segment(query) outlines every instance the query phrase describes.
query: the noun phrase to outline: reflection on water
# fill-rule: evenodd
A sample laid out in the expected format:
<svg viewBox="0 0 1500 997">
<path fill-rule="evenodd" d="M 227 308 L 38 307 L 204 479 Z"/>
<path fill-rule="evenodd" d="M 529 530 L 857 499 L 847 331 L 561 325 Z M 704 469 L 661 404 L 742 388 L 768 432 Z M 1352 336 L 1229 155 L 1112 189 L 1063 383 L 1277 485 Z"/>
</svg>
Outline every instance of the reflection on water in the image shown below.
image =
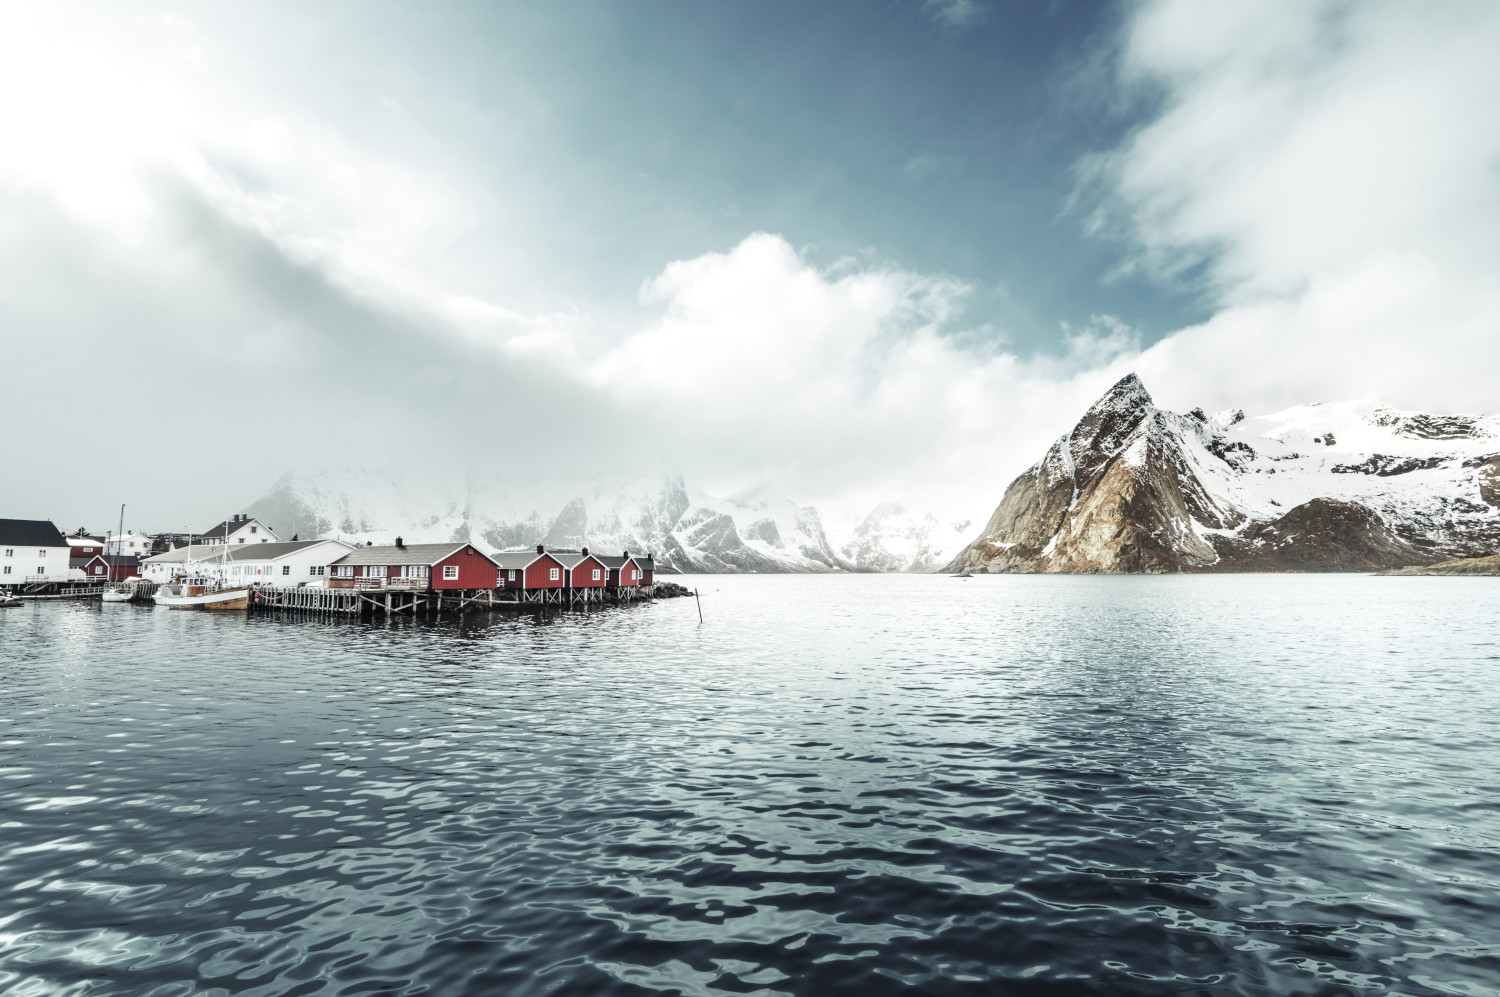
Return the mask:
<svg viewBox="0 0 1500 997">
<path fill-rule="evenodd" d="M 705 625 L 689 601 L 541 618 L 480 614 L 458 621 L 373 623 L 179 613 L 126 606 L 35 604 L 0 612 L 0 987 L 8 994 L 387 993 L 1493 994 L 1500 991 L 1500 769 L 1494 722 L 1500 702 L 1499 584 L 1491 580 L 1340 577 L 982 578 L 863 577 L 703 577 Z"/>
</svg>

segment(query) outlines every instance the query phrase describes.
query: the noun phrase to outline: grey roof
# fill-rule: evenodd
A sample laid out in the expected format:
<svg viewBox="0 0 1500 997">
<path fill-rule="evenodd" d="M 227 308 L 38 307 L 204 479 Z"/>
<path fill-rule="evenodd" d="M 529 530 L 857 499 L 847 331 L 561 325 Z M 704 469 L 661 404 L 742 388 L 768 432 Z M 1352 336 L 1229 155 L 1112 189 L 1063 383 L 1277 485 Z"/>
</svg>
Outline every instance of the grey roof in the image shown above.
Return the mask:
<svg viewBox="0 0 1500 997">
<path fill-rule="evenodd" d="M 0 544 L 27 547 L 66 547 L 70 546 L 52 522 L 15 519 L 0 519 Z"/>
<path fill-rule="evenodd" d="M 507 570 L 524 569 L 540 558 L 553 555 L 535 552 L 533 549 L 526 551 L 502 551 L 489 556 L 500 567 Z"/>
<path fill-rule="evenodd" d="M 225 545 L 219 544 L 197 544 L 190 546 L 176 547 L 164 553 L 147 558 L 145 563 L 178 563 L 190 560 L 203 561 L 218 560 L 225 550 Z"/>
<path fill-rule="evenodd" d="M 270 542 L 242 545 L 232 545 L 228 547 L 229 559 L 233 561 L 248 560 L 270 560 L 285 556 L 328 541 L 322 540 Z"/>
<path fill-rule="evenodd" d="M 208 531 L 192 535 L 199 537 L 224 538 L 254 522 L 264 526 L 257 518 L 248 516 L 243 519 L 219 522 Z M 269 531 L 270 527 L 265 527 Z"/>
<path fill-rule="evenodd" d="M 465 543 L 446 543 L 442 544 L 409 544 L 399 548 L 393 545 L 373 545 L 354 549 L 334 563 L 342 565 L 433 565 L 469 545 Z"/>
<path fill-rule="evenodd" d="M 631 560 L 635 561 L 642 570 L 650 570 L 654 571 L 654 557 L 647 555 L 631 555 Z"/>
<path fill-rule="evenodd" d="M 564 553 L 560 552 L 553 553 L 549 552 L 558 561 L 566 568 L 571 570 L 593 555 L 587 555 L 577 552 Z"/>
<path fill-rule="evenodd" d="M 596 559 L 606 567 L 612 569 L 618 569 L 622 568 L 627 560 L 627 557 L 623 555 L 618 556 L 608 555 L 593 555 Z"/>
</svg>

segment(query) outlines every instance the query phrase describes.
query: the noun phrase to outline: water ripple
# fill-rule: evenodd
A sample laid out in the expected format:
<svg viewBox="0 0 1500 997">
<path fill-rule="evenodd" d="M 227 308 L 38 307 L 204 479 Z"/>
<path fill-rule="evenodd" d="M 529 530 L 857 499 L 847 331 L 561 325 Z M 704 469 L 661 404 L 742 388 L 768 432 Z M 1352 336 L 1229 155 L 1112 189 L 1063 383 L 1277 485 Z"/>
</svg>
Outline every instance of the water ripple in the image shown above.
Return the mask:
<svg viewBox="0 0 1500 997">
<path fill-rule="evenodd" d="M 1493 994 L 1500 991 L 1500 760 L 1491 719 L 1500 707 L 1493 582 L 1435 588 L 1427 579 L 1320 578 L 746 578 L 700 578 L 707 622 L 675 602 L 579 615 L 362 623 L 179 614 L 132 607 L 36 604 L 0 613 L 0 985 L 5 994 L 886 994 Z"/>
</svg>

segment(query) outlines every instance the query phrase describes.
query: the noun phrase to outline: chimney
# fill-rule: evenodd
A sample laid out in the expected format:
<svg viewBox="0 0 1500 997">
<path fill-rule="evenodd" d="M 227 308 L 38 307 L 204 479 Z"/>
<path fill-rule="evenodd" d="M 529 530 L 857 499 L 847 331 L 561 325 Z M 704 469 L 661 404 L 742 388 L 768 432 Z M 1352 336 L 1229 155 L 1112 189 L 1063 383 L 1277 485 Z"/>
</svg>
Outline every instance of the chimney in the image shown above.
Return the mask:
<svg viewBox="0 0 1500 997">
<path fill-rule="evenodd" d="M 581 555 L 587 556 L 589 552 L 587 546 L 581 548 Z"/>
<path fill-rule="evenodd" d="M 399 536 L 395 538 L 395 544 L 396 548 L 400 549 L 404 549 L 403 538 Z"/>
<path fill-rule="evenodd" d="M 536 550 L 539 555 L 545 553 L 544 545 L 538 543 Z"/>
<path fill-rule="evenodd" d="M 622 555 L 623 557 L 628 558 L 629 558 L 629 551 L 625 550 Z"/>
</svg>

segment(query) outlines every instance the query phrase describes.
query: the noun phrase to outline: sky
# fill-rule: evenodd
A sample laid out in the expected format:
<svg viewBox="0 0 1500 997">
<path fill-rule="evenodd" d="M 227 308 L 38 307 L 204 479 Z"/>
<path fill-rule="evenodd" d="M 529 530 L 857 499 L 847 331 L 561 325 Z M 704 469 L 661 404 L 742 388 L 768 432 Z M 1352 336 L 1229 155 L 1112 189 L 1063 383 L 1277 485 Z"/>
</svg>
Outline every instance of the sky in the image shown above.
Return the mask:
<svg viewBox="0 0 1500 997">
<path fill-rule="evenodd" d="M 195 528 L 251 503 L 288 470 L 362 469 L 459 488 L 477 475 L 513 482 L 519 494 L 599 475 L 674 470 L 711 494 L 763 486 L 846 519 L 885 501 L 983 521 L 1005 487 L 1116 378 L 1135 369 L 1164 407 L 1267 411 L 1311 401 L 1374 397 L 1401 409 L 1500 411 L 1500 5 L 1485 2 L 1029 3 L 971 0 L 722 3 L 561 0 L 549 3 L 0 4 L 0 507 L 6 516 L 103 525 L 123 501 L 140 529 Z"/>
</svg>

